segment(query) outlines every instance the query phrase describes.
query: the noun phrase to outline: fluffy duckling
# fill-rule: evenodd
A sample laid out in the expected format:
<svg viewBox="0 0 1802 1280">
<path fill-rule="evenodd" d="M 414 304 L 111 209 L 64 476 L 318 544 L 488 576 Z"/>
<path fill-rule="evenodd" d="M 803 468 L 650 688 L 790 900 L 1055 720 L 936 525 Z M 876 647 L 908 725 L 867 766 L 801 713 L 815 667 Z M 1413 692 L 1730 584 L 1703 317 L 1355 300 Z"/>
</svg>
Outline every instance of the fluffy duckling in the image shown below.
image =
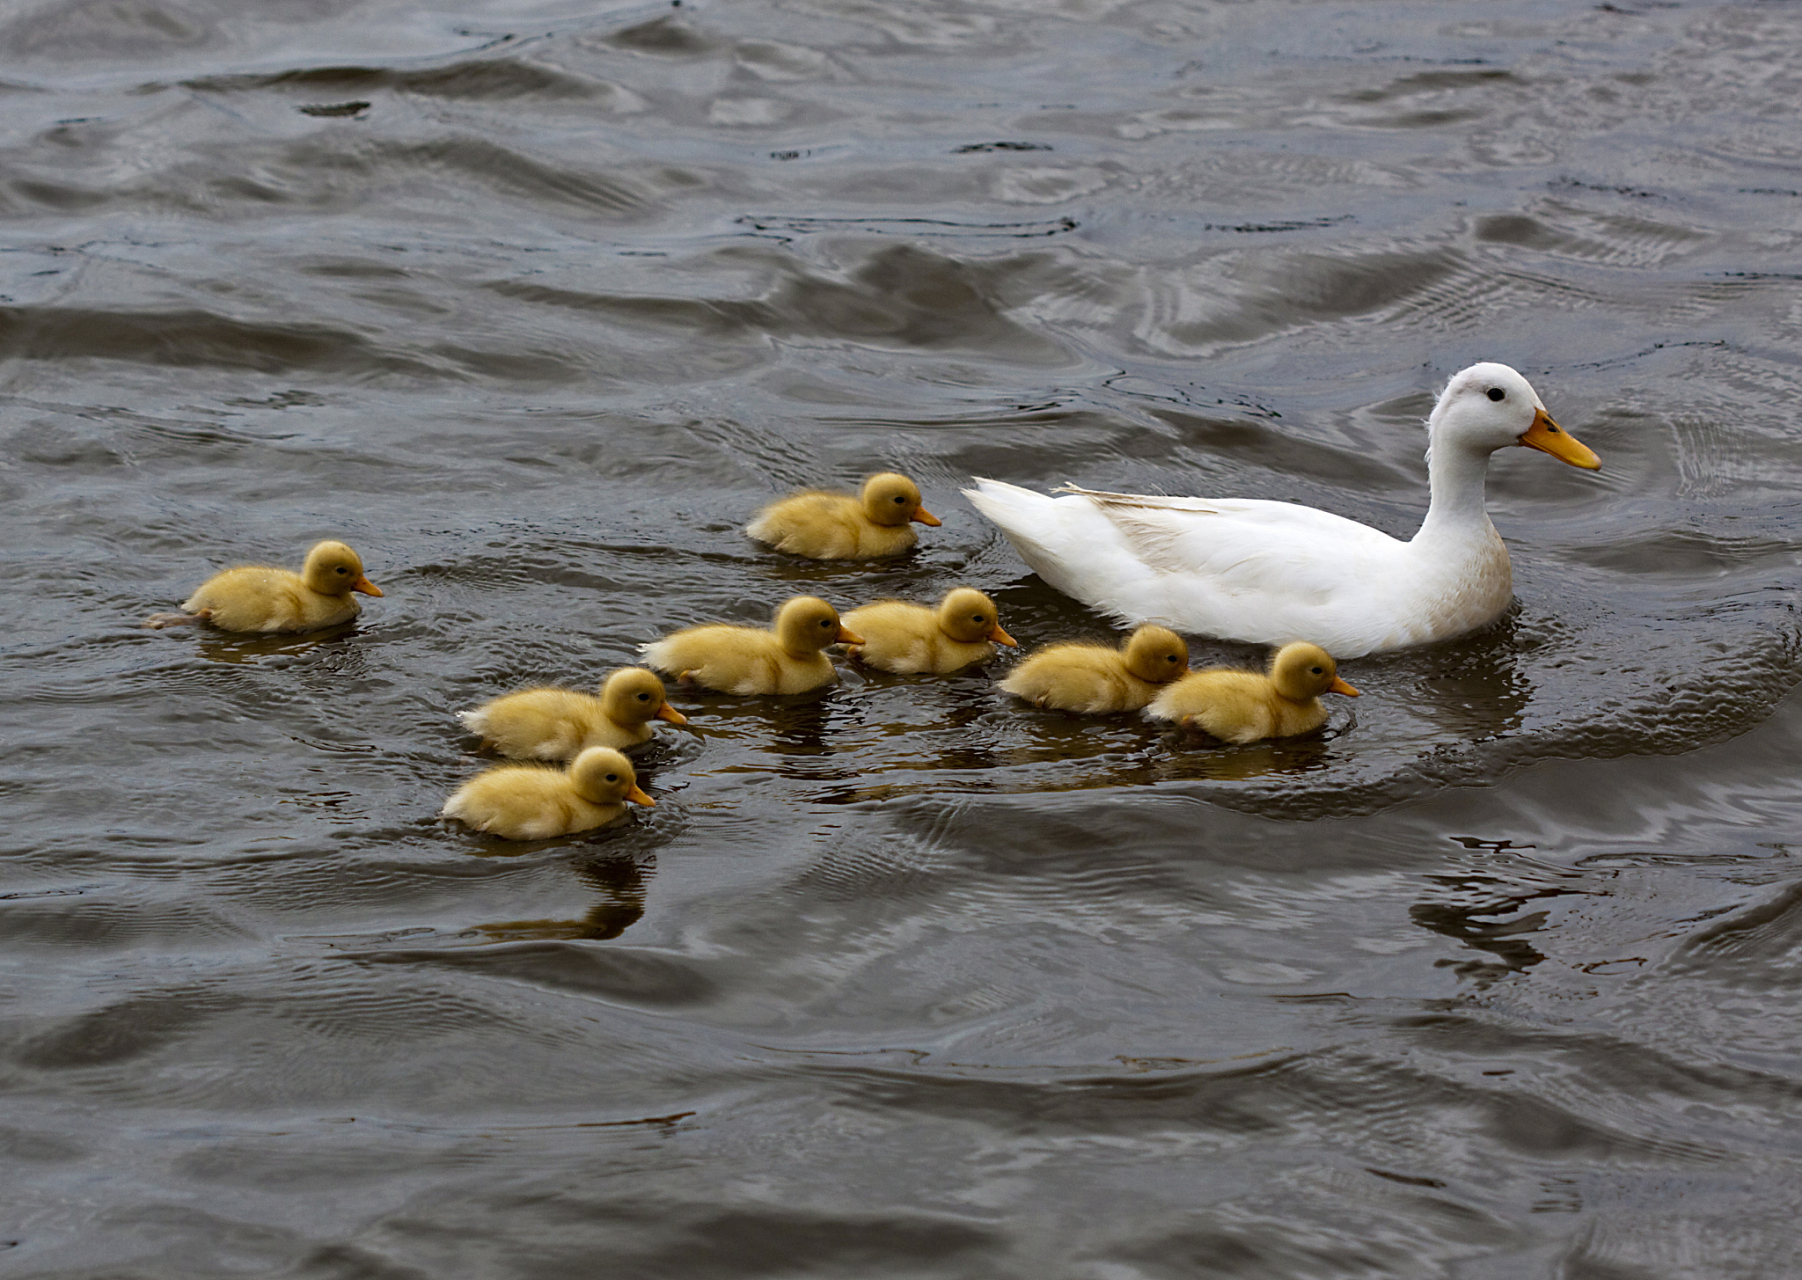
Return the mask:
<svg viewBox="0 0 1802 1280">
<path fill-rule="evenodd" d="M 1227 743 L 1244 744 L 1268 738 L 1290 737 L 1313 732 L 1325 724 L 1328 714 L 1318 696 L 1329 691 L 1356 698 L 1360 692 L 1337 676 L 1335 660 L 1320 647 L 1309 643 L 1290 643 L 1275 653 L 1265 674 L 1216 667 L 1188 675 L 1163 690 L 1145 711 L 1147 718 L 1173 721 L 1187 728 L 1199 729 Z"/>
<path fill-rule="evenodd" d="M 612 672 L 601 686 L 599 696 L 568 689 L 545 687 L 530 689 L 499 697 L 458 716 L 468 729 L 484 738 L 484 745 L 514 759 L 569 760 L 589 747 L 602 746 L 623 749 L 647 743 L 653 736 L 652 721 L 658 719 L 684 726 L 688 720 L 668 704 L 664 685 L 652 671 L 634 667 Z"/>
<path fill-rule="evenodd" d="M 358 554 L 342 542 L 327 540 L 312 546 L 300 573 L 272 566 L 246 566 L 227 569 L 204 582 L 182 606 L 183 612 L 152 615 L 144 625 L 153 628 L 207 622 L 225 631 L 254 633 L 315 631 L 345 622 L 359 615 L 360 605 L 351 592 L 380 597 L 384 593 L 368 580 Z"/>
<path fill-rule="evenodd" d="M 641 648 L 649 667 L 677 675 L 681 682 L 737 695 L 798 694 L 835 682 L 836 670 L 823 650 L 834 643 L 862 644 L 864 638 L 843 626 L 834 607 L 814 596 L 796 596 L 779 608 L 772 630 L 722 624 L 687 628 Z"/>
<path fill-rule="evenodd" d="M 920 489 L 910 478 L 896 473 L 880 473 L 867 478 L 859 495 L 814 490 L 795 494 L 763 509 L 747 528 L 747 535 L 780 551 L 816 559 L 864 559 L 893 556 L 914 547 L 917 538 L 910 521 L 938 527 L 942 522 L 922 507 Z"/>
<path fill-rule="evenodd" d="M 999 625 L 995 603 L 985 593 L 966 587 L 949 591 L 936 609 L 903 601 L 880 601 L 854 610 L 845 616 L 845 623 L 866 637 L 847 650 L 853 659 L 880 669 L 901 674 L 946 674 L 993 656 L 995 642 L 1014 648 L 1018 643 Z"/>
<path fill-rule="evenodd" d="M 655 802 L 637 786 L 634 769 L 623 753 L 608 747 L 592 747 L 581 752 L 565 771 L 531 765 L 510 765 L 493 768 L 464 784 L 445 802 L 441 816 L 459 819 L 479 831 L 514 840 L 542 839 L 584 831 L 616 821 L 625 814 L 624 801 L 654 807 Z"/>
<path fill-rule="evenodd" d="M 1150 704 L 1164 686 L 1188 673 L 1189 650 L 1181 637 L 1162 626 L 1148 625 L 1138 628 L 1117 649 L 1093 643 L 1060 643 L 1037 650 L 998 684 L 1001 689 L 1041 707 L 1085 714 L 1103 714 L 1139 710 Z"/>
</svg>

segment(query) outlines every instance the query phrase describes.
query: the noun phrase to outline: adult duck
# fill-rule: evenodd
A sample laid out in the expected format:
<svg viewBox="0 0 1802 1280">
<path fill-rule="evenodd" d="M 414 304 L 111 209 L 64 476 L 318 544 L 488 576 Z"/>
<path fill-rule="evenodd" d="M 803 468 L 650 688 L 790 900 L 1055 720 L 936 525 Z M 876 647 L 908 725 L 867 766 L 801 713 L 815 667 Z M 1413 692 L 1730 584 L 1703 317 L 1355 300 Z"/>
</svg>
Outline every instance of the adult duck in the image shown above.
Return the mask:
<svg viewBox="0 0 1802 1280">
<path fill-rule="evenodd" d="M 1055 588 L 1128 623 L 1155 623 L 1193 634 L 1274 645 L 1305 639 L 1345 659 L 1445 639 L 1482 627 L 1503 614 L 1513 597 L 1509 556 L 1484 507 L 1485 472 L 1491 453 L 1513 444 L 1539 449 L 1577 468 L 1598 469 L 1598 456 L 1555 424 L 1527 379 L 1509 366 L 1486 361 L 1453 375 L 1428 417 L 1430 508 L 1416 536 L 1405 542 L 1354 521 L 1295 503 L 1250 499 L 1209 499 L 1117 494 L 1066 487 L 1058 498 L 983 478 L 965 496 L 1006 534 L 1026 563 Z"/>
</svg>

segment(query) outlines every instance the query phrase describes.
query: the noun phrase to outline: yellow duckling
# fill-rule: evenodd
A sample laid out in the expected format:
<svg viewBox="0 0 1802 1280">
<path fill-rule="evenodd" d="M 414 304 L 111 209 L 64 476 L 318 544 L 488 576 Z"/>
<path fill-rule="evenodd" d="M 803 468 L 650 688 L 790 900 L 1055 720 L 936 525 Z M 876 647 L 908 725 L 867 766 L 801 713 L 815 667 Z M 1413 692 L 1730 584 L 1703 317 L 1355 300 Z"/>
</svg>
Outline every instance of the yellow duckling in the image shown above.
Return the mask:
<svg viewBox="0 0 1802 1280">
<path fill-rule="evenodd" d="M 822 650 L 834 643 L 862 644 L 862 637 L 844 627 L 831 604 L 812 596 L 796 596 L 783 603 L 770 630 L 723 624 L 687 628 L 641 648 L 648 666 L 677 675 L 681 682 L 738 695 L 798 694 L 835 682 L 836 669 Z"/>
<path fill-rule="evenodd" d="M 935 609 L 903 601 L 880 601 L 854 610 L 845 616 L 845 622 L 865 637 L 847 651 L 851 657 L 870 666 L 901 674 L 946 674 L 993 656 L 993 643 L 1014 647 L 1018 644 L 999 624 L 996 607 L 988 595 L 968 587 L 952 589 Z"/>
<path fill-rule="evenodd" d="M 1335 660 L 1320 647 L 1309 643 L 1291 643 L 1276 651 L 1265 674 L 1216 667 L 1191 674 L 1164 689 L 1144 712 L 1148 718 L 1172 721 L 1230 743 L 1243 744 L 1268 738 L 1289 737 L 1313 732 L 1325 724 L 1328 714 L 1318 696 L 1329 691 L 1356 698 L 1360 692 L 1337 676 Z"/>
<path fill-rule="evenodd" d="M 816 559 L 863 559 L 893 556 L 912 548 L 918 539 L 910 521 L 938 527 L 942 522 L 922 507 L 920 489 L 910 478 L 896 473 L 880 473 L 867 478 L 859 495 L 814 490 L 795 494 L 763 509 L 747 528 L 747 535 L 780 551 Z"/>
<path fill-rule="evenodd" d="M 271 566 L 247 566 L 228 569 L 205 581 L 182 606 L 183 613 L 154 614 L 144 625 L 155 629 L 204 621 L 230 632 L 307 632 L 334 626 L 356 617 L 361 609 L 352 592 L 379 597 L 384 593 L 367 579 L 360 557 L 342 542 L 328 540 L 316 544 L 308 553 L 301 573 Z"/>
<path fill-rule="evenodd" d="M 565 771 L 533 765 L 505 765 L 486 771 L 463 785 L 445 802 L 441 816 L 459 819 L 479 831 L 514 840 L 542 839 L 584 831 L 616 821 L 625 814 L 624 801 L 654 807 L 655 802 L 637 786 L 634 768 L 623 754 L 611 748 L 593 747 L 582 751 Z"/>
<path fill-rule="evenodd" d="M 1189 673 L 1187 644 L 1175 633 L 1161 626 L 1148 625 L 1139 628 L 1118 648 L 1089 643 L 1060 643 L 1037 650 L 998 684 L 1001 689 L 1042 707 L 1086 714 L 1101 714 L 1140 710 L 1153 701 L 1162 687 Z"/>
<path fill-rule="evenodd" d="M 637 667 L 614 671 L 602 684 L 599 696 L 568 689 L 547 687 L 530 689 L 499 697 L 459 716 L 463 723 L 502 755 L 518 759 L 570 760 L 588 747 L 601 746 L 622 749 L 646 743 L 653 737 L 652 720 L 660 719 L 676 725 L 686 725 L 687 719 L 668 704 L 664 684 L 650 671 Z"/>
</svg>

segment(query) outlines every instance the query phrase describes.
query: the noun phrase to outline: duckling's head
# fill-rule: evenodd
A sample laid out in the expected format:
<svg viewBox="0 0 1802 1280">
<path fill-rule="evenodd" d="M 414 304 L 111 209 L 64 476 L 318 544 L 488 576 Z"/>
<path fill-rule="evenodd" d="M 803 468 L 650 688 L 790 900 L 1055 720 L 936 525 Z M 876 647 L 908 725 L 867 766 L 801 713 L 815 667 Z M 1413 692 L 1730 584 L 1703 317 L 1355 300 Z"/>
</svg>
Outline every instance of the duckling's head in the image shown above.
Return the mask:
<svg viewBox="0 0 1802 1280">
<path fill-rule="evenodd" d="M 630 802 L 650 807 L 655 807 L 655 801 L 637 786 L 635 771 L 626 756 L 613 748 L 592 747 L 581 752 L 569 766 L 568 775 L 576 793 L 590 802 L 603 805 Z"/>
<path fill-rule="evenodd" d="M 327 540 L 317 544 L 308 552 L 301 576 L 306 586 L 313 591 L 326 595 L 347 595 L 353 591 L 378 597 L 384 593 L 365 577 L 363 565 L 357 553 L 342 542 Z"/>
<path fill-rule="evenodd" d="M 601 690 L 603 709 L 609 718 L 620 724 L 643 724 L 656 717 L 677 725 L 687 724 L 686 718 L 669 706 L 665 685 L 654 673 L 642 667 L 620 669 L 606 678 Z"/>
<path fill-rule="evenodd" d="M 861 645 L 865 640 L 841 625 L 837 611 L 825 601 L 812 596 L 796 596 L 785 602 L 778 612 L 774 629 L 781 647 L 792 654 L 805 654 L 822 649 L 836 642 Z"/>
<path fill-rule="evenodd" d="M 1017 648 L 1017 641 L 999 626 L 997 610 L 991 598 L 978 590 L 966 587 L 953 589 L 943 598 L 936 614 L 938 625 L 945 634 L 958 642 L 973 643 L 986 640 Z"/>
<path fill-rule="evenodd" d="M 1152 683 L 1165 683 L 1175 680 L 1188 672 L 1189 655 L 1185 641 L 1173 631 L 1155 624 L 1139 627 L 1130 637 L 1124 647 L 1124 660 L 1129 672 L 1140 679 Z"/>
<path fill-rule="evenodd" d="M 1429 461 L 1434 443 L 1443 442 L 1483 455 L 1513 444 L 1542 450 L 1571 465 L 1585 469 L 1600 469 L 1599 457 L 1553 422 L 1528 380 L 1511 366 L 1483 361 L 1455 374 L 1441 393 L 1429 418 Z"/>
<path fill-rule="evenodd" d="M 921 491 L 912 479 L 897 473 L 879 473 L 867 478 L 861 492 L 862 506 L 869 519 L 877 525 L 897 527 L 915 521 L 931 526 L 939 526 L 942 522 L 923 508 Z"/>
<path fill-rule="evenodd" d="M 1359 691 L 1337 676 L 1335 661 L 1325 650 L 1314 644 L 1297 642 L 1283 646 L 1271 660 L 1269 676 L 1279 695 L 1292 702 L 1305 703 L 1328 691 L 1352 697 L 1360 696 Z"/>
</svg>

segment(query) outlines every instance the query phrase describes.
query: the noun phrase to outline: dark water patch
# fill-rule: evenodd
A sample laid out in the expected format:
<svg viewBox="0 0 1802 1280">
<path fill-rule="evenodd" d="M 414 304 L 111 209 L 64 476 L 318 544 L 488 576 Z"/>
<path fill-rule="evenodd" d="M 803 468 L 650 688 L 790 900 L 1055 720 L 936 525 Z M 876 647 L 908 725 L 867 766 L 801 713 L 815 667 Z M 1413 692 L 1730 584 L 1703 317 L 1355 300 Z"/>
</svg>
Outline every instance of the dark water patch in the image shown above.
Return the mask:
<svg viewBox="0 0 1802 1280">
<path fill-rule="evenodd" d="M 595 83 L 557 68 L 522 58 L 486 58 L 421 69 L 347 65 L 256 75 L 213 76 L 185 82 L 184 87 L 200 92 L 217 93 L 298 90 L 314 93 L 372 93 L 384 91 L 455 100 L 506 102 L 523 98 L 579 101 L 612 97 L 612 86 Z"/>
</svg>

